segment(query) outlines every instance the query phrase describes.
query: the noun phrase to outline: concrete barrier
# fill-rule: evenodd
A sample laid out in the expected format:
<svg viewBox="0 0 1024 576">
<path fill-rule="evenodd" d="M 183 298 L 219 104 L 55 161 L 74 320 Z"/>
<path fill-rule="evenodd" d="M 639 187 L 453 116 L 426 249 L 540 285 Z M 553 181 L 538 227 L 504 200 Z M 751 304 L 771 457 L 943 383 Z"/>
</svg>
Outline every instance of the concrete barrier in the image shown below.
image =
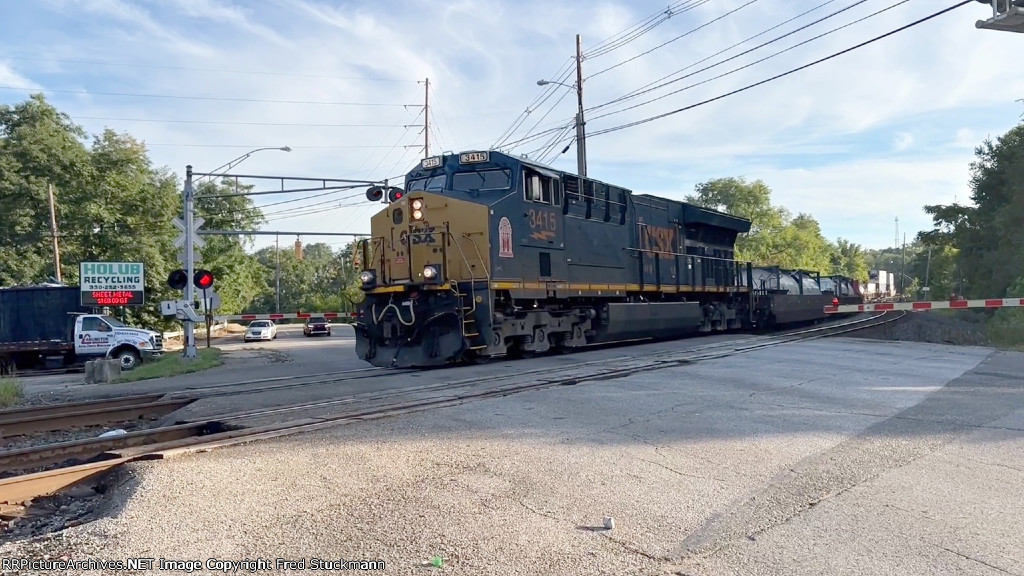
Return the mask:
<svg viewBox="0 0 1024 576">
<path fill-rule="evenodd" d="M 85 384 L 91 384 L 108 383 L 116 381 L 121 376 L 121 369 L 120 362 L 116 359 L 98 359 L 85 362 Z"/>
</svg>

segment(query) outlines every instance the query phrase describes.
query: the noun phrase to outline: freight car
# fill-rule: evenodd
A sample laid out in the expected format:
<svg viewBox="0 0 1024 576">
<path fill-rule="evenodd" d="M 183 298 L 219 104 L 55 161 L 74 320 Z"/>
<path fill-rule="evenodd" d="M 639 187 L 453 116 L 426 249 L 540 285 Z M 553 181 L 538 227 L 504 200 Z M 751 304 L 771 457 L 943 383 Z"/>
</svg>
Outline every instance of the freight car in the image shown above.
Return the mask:
<svg viewBox="0 0 1024 576">
<path fill-rule="evenodd" d="M 371 218 L 371 237 L 360 242 L 361 282 L 365 296 L 355 324 L 357 355 L 375 366 L 424 367 L 464 360 L 478 363 L 495 356 L 526 357 L 551 350 L 567 351 L 595 343 L 641 338 L 671 338 L 693 333 L 760 327 L 822 318 L 825 305 L 833 304 L 832 294 L 806 294 L 802 287 L 793 295 L 785 278 L 794 279 L 790 273 L 764 271 L 755 279 L 752 263 L 735 260 L 735 238 L 751 229 L 749 220 L 683 202 L 643 194 L 495 151 L 474 151 L 426 158 L 406 176 L 405 187 L 367 189 L 369 201 L 387 200 L 387 206 Z"/>
</svg>

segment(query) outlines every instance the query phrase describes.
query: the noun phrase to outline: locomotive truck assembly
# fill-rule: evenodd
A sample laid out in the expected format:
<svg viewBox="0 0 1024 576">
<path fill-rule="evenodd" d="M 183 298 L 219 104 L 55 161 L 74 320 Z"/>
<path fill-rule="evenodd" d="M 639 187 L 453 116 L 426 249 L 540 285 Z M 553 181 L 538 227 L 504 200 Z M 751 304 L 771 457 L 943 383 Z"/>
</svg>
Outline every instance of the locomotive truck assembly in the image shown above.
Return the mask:
<svg viewBox="0 0 1024 576">
<path fill-rule="evenodd" d="M 643 194 L 492 150 L 427 157 L 405 177 L 404 187 L 367 189 L 367 200 L 388 202 L 371 220 L 371 237 L 360 242 L 361 280 L 365 296 L 355 324 L 357 355 L 371 364 L 384 367 L 428 367 L 460 361 L 481 362 L 496 356 L 526 357 L 550 351 L 567 351 L 591 344 L 646 338 L 672 338 L 694 333 L 763 328 L 824 318 L 826 306 L 862 301 L 858 284 L 845 277 L 825 277 L 809 272 L 760 267 L 735 259 L 736 236 L 750 231 L 750 220 L 680 201 Z"/>
</svg>

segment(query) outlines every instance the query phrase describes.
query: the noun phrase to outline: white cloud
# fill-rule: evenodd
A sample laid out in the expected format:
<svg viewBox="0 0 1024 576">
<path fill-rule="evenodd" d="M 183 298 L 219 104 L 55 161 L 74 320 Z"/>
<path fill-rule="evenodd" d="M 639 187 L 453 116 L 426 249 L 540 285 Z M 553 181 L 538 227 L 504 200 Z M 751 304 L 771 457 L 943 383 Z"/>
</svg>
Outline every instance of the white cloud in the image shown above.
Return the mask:
<svg viewBox="0 0 1024 576">
<path fill-rule="evenodd" d="M 904 132 L 900 132 L 895 135 L 893 146 L 895 151 L 900 152 L 906 151 L 914 145 L 914 136 L 912 133 Z"/>
<path fill-rule="evenodd" d="M 537 87 L 540 78 L 572 83 L 576 33 L 582 34 L 584 50 L 666 7 L 660 0 L 599 2 L 465 0 L 443 3 L 415 0 L 398 4 L 361 1 L 281 0 L 248 4 L 191 0 L 136 2 L 51 0 L 20 5 L 15 16 L 32 25 L 0 29 L 0 50 L 12 56 L 105 61 L 136 66 L 43 63 L 12 57 L 0 66 L 0 85 L 90 91 L 87 96 L 52 93 L 50 99 L 95 133 L 107 125 L 148 141 L 154 161 L 183 173 L 185 164 L 208 170 L 256 147 L 290 145 L 293 153 L 259 152 L 242 165 L 249 172 L 327 177 L 380 178 L 402 174 L 421 157 L 423 78 L 431 78 L 431 151 L 485 148 L 495 143 L 537 96 L 551 94 L 509 139 L 516 140 L 535 124 L 541 130 L 573 121 L 576 94 L 561 86 Z M 855 51 L 763 85 L 663 119 L 587 139 L 589 174 L 636 190 L 682 197 L 699 181 L 733 174 L 764 179 L 792 212 L 812 212 L 829 237 L 843 236 L 870 246 L 891 245 L 891 219 L 898 215 L 910 234 L 930 225 L 920 206 L 967 198 L 967 172 L 975 145 L 1012 127 L 1019 119 L 1024 79 L 994 55 L 1015 53 L 1017 35 L 974 29 L 974 21 L 988 14 L 981 4 L 965 7 Z M 785 39 L 707 71 L 697 71 L 840 8 L 834 3 L 701 64 L 694 63 L 810 8 L 806 2 L 776 0 L 751 4 L 720 22 L 672 41 L 732 8 L 713 1 L 673 17 L 612 52 L 584 59 L 588 134 L 695 104 L 803 65 L 920 18 L 936 8 L 926 3 L 908 3 L 718 80 L 712 78 L 883 8 L 866 3 Z M 318 213 L 274 222 L 274 228 L 366 231 L 373 204 L 339 208 L 322 204 Z M 693 76 L 628 102 L 627 106 L 693 85 L 648 105 L 602 118 L 617 106 L 588 110 L 682 69 Z M 102 92 L 336 103 L 309 104 L 102 96 Z M 574 148 L 552 160 L 560 168 L 575 169 Z M 234 122 L 226 125 L 129 121 L 125 119 Z M 516 148 L 518 154 L 544 147 L 547 137 Z M 21 100 L 28 92 L 0 91 L 6 102 Z M 572 132 L 550 146 L 557 154 L 568 142 Z M 310 126 L 260 126 L 259 122 Z"/>
</svg>

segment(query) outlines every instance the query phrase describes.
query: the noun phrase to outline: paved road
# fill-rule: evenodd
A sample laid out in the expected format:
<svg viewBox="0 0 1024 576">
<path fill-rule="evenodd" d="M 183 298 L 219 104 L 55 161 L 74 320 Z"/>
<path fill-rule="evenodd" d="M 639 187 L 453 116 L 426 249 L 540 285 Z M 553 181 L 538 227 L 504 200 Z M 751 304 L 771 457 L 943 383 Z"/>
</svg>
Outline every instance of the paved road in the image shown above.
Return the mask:
<svg viewBox="0 0 1024 576">
<path fill-rule="evenodd" d="M 0 556 L 48 555 L 77 559 L 145 556 L 181 559 L 310 558 L 386 561 L 388 574 L 420 574 L 431 556 L 445 557 L 444 573 L 506 575 L 579 574 L 723 576 L 727 575 L 1024 574 L 1023 502 L 1018 495 L 1024 491 L 1024 354 L 936 345 L 835 338 L 773 348 L 611 380 L 546 389 L 383 420 L 359 422 L 313 433 L 134 466 L 127 482 L 111 491 L 110 516 L 38 543 L 0 545 Z M 188 530 L 181 530 L 180 517 L 167 510 L 188 510 Z M 604 515 L 615 518 L 614 530 L 600 529 Z"/>
<path fill-rule="evenodd" d="M 279 327 L 279 338 L 273 341 L 244 342 L 241 334 L 211 338 L 211 345 L 225 351 L 223 366 L 202 372 L 168 378 L 109 385 L 85 385 L 83 373 L 41 376 L 21 376 L 26 394 L 30 399 L 46 398 L 52 400 L 140 393 L 174 391 L 185 387 L 253 379 L 315 374 L 371 367 L 355 356 L 353 328 L 349 325 L 341 324 L 332 326 L 332 336 L 303 337 L 301 325 L 283 325 Z M 197 339 L 197 345 L 204 347 L 206 342 L 204 337 Z M 180 351 L 172 351 L 168 354 L 180 354 Z"/>
</svg>

